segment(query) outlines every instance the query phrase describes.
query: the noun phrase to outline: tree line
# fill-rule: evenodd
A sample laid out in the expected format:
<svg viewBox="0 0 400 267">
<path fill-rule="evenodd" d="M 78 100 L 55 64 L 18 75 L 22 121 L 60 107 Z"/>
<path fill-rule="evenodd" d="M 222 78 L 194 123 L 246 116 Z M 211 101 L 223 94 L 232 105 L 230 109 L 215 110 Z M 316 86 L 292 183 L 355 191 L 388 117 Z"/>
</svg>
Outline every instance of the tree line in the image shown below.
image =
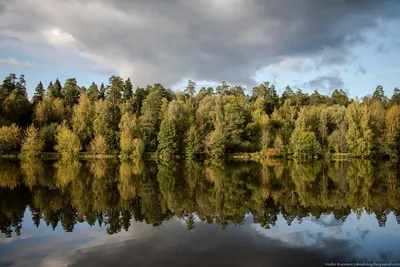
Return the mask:
<svg viewBox="0 0 400 267">
<path fill-rule="evenodd" d="M 282 160 L 267 160 L 262 164 L 253 161 L 229 163 L 221 167 L 203 164 L 196 161 L 186 162 L 184 166 L 172 161 L 168 164 L 148 164 L 142 161 L 120 163 L 116 160 L 60 161 L 56 162 L 34 159 L 30 161 L 2 161 L 0 167 L 0 232 L 7 236 L 19 235 L 24 228 L 23 221 L 28 222 L 29 218 L 23 217 L 29 207 L 35 225 L 45 224 L 51 228 L 61 227 L 70 233 L 78 223 L 105 226 L 107 233 L 111 234 L 126 230 L 136 221 L 158 226 L 175 216 L 185 221 L 189 230 L 194 228 L 196 224 L 195 217 L 206 223 L 215 223 L 225 228 L 231 225 L 244 224 L 247 214 L 252 214 L 254 222 L 267 229 L 274 227 L 281 215 L 289 227 L 293 223 L 300 223 L 311 215 L 319 219 L 321 215 L 333 214 L 336 220 L 345 222 L 349 215 L 354 214 L 359 218 L 368 214 L 376 217 L 376 226 L 384 227 L 388 219 L 395 219 L 400 225 L 400 182 L 399 177 L 400 169 L 395 162 L 386 161 L 375 164 L 367 160 L 302 162 Z"/>
<path fill-rule="evenodd" d="M 141 157 L 144 152 L 156 152 L 158 156 L 168 158 L 180 155 L 189 158 L 201 157 L 220 158 L 229 153 L 259 153 L 262 157 L 290 155 L 303 158 L 326 157 L 333 153 L 345 153 L 355 157 L 397 157 L 400 152 L 400 89 L 396 87 L 390 100 L 385 94 L 382 86 L 377 87 L 372 96 L 352 99 L 341 89 L 334 90 L 330 96 L 321 94 L 316 90 L 310 95 L 297 88 L 296 92 L 287 86 L 280 97 L 273 84 L 266 82 L 254 87 L 250 96 L 240 85 L 228 85 L 225 81 L 215 87 L 203 87 L 197 90 L 195 82 L 189 80 L 185 90 L 175 92 L 158 84 L 134 89 L 129 78 L 125 80 L 120 77 L 111 76 L 107 85 L 92 83 L 89 87 L 79 86 L 75 78 L 67 79 L 63 86 L 58 79 L 45 88 L 41 82 L 37 85 L 32 100 L 28 99 L 24 75 L 11 74 L 5 78 L 0 87 L 0 153 L 20 152 L 24 155 L 30 157 L 39 155 L 43 152 L 58 152 L 67 158 L 77 157 L 81 151 L 97 155 L 118 154 L 123 158 Z"/>
</svg>

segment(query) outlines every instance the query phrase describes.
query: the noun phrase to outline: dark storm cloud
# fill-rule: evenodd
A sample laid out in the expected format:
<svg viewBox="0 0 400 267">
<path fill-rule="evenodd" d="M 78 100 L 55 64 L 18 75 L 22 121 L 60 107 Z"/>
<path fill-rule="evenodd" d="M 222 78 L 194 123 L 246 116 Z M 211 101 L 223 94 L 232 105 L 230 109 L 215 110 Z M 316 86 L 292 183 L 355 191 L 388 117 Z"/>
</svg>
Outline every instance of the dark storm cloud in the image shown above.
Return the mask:
<svg viewBox="0 0 400 267">
<path fill-rule="evenodd" d="M 329 93 L 336 89 L 342 89 L 345 84 L 341 77 L 335 76 L 320 76 L 310 81 L 303 86 L 308 87 L 314 90 L 319 90 L 320 92 Z"/>
<path fill-rule="evenodd" d="M 376 27 L 378 19 L 389 19 L 395 17 L 399 9 L 398 1 L 351 0 L 307 0 L 303 1 L 285 0 L 208 0 L 134 1 L 122 0 L 106 1 L 16 0 L 3 2 L 8 8 L 0 8 L 5 13 L 0 18 L 1 26 L 0 33 L 17 36 L 22 39 L 38 42 L 44 40 L 52 45 L 75 50 L 97 62 L 110 68 L 119 70 L 123 76 L 129 76 L 140 85 L 156 82 L 172 85 L 184 78 L 214 81 L 225 80 L 232 83 L 251 84 L 255 71 L 278 62 L 285 57 L 306 57 L 319 60 L 320 65 L 345 64 L 351 57 L 350 48 L 365 41 L 362 31 Z M 331 83 L 341 85 L 339 78 L 332 78 Z"/>
</svg>

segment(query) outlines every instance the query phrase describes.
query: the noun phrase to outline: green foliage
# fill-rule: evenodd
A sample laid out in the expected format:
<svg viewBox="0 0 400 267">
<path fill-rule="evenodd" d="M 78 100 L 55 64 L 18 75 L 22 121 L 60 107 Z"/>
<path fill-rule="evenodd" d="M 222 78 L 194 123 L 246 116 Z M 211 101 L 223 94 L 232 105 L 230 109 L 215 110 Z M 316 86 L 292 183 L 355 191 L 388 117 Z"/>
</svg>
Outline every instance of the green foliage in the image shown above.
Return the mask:
<svg viewBox="0 0 400 267">
<path fill-rule="evenodd" d="M 370 127 L 370 123 L 371 115 L 367 105 L 362 105 L 356 101 L 349 105 L 346 111 L 346 119 L 348 126 L 348 130 L 346 134 L 347 143 L 351 152 L 355 155 L 361 157 L 369 157 L 372 151 L 371 151 L 373 144 L 372 135 L 372 131 Z"/>
<path fill-rule="evenodd" d="M 208 153 L 210 157 L 215 158 L 220 158 L 224 156 L 225 152 L 226 142 L 225 144 L 226 138 L 223 132 L 222 128 L 218 128 L 212 132 L 211 133 L 209 138 L 209 142 L 207 146 L 208 148 Z"/>
<path fill-rule="evenodd" d="M 109 79 L 108 93 L 108 99 L 113 105 L 117 105 L 121 103 L 122 99 L 122 95 L 124 88 L 124 82 L 122 78 L 121 77 L 113 76 Z"/>
<path fill-rule="evenodd" d="M 60 82 L 57 78 L 54 84 L 54 85 L 50 82 L 48 89 L 48 93 L 50 97 L 57 98 L 61 98 L 63 97 L 62 93 L 62 89 L 63 90 Z"/>
<path fill-rule="evenodd" d="M 40 155 L 43 150 L 44 144 L 43 140 L 41 140 L 39 134 L 39 130 L 32 125 L 26 129 L 25 137 L 21 147 L 21 152 L 23 156 L 24 157 L 28 158 L 35 157 L 39 155 Z"/>
<path fill-rule="evenodd" d="M 184 142 L 185 142 L 185 152 L 186 158 L 191 159 L 197 156 L 201 153 L 203 149 L 201 137 L 198 131 L 194 125 L 192 125 L 187 132 L 186 135 Z"/>
<path fill-rule="evenodd" d="M 70 78 L 68 79 L 67 79 L 62 90 L 63 93 L 62 94 L 64 98 L 65 104 L 68 106 L 72 106 L 78 103 L 80 92 L 79 85 L 78 87 L 77 82 L 75 78 Z"/>
<path fill-rule="evenodd" d="M 99 98 L 100 96 L 100 92 L 96 83 L 93 82 L 89 88 L 87 94 L 89 99 L 92 103 L 96 102 Z"/>
<path fill-rule="evenodd" d="M 316 135 L 312 132 L 301 132 L 297 138 L 297 139 L 296 143 L 292 144 L 294 145 L 294 153 L 295 157 L 301 157 L 299 158 L 308 157 L 312 157 L 319 154 L 321 150 L 320 144 L 319 143 L 316 138 Z"/>
<path fill-rule="evenodd" d="M 386 124 L 387 128 L 385 136 L 385 144 L 386 153 L 392 157 L 396 157 L 399 154 L 400 150 L 400 106 L 398 105 L 393 105 L 388 111 L 386 115 Z"/>
<path fill-rule="evenodd" d="M 56 139 L 57 145 L 55 146 L 55 150 L 59 153 L 60 153 L 63 159 L 70 159 L 75 158 L 79 155 L 78 154 L 82 148 L 79 139 L 79 137 L 68 127 L 66 122 L 61 123 L 57 128 L 57 132 Z"/>
<path fill-rule="evenodd" d="M 34 95 L 32 99 L 32 104 L 35 106 L 44 99 L 45 91 L 42 82 L 39 82 L 39 83 L 35 89 L 35 91 Z"/>
<path fill-rule="evenodd" d="M 73 131 L 77 134 L 80 140 L 83 147 L 86 147 L 90 142 L 93 137 L 93 125 L 94 109 L 93 105 L 90 101 L 85 93 L 81 93 L 78 104 L 73 107 L 73 115 L 71 119 L 72 127 Z"/>
<path fill-rule="evenodd" d="M 49 125 L 53 123 L 60 123 L 68 117 L 69 111 L 64 105 L 63 100 L 49 96 L 45 96 L 43 100 L 36 105 L 34 112 L 34 120 L 36 124 L 42 127 Z"/>
<path fill-rule="evenodd" d="M 132 98 L 133 94 L 133 86 L 130 80 L 130 78 L 128 78 L 125 82 L 123 86 L 123 99 L 126 101 Z"/>
<path fill-rule="evenodd" d="M 19 127 L 15 124 L 10 125 L 12 126 L 4 126 L 0 127 L 0 152 L 9 152 L 18 151 L 19 148 L 21 143 L 21 131 Z"/>
<path fill-rule="evenodd" d="M 400 89 L 395 88 L 390 102 L 385 95 L 382 86 L 377 87 L 372 97 L 364 97 L 362 103 L 358 100 L 350 100 L 343 89 L 334 90 L 330 97 L 314 91 L 311 96 L 299 89 L 294 92 L 288 85 L 280 98 L 273 84 L 266 82 L 254 87 L 251 95 L 245 95 L 245 88 L 239 85 L 230 85 L 224 81 L 214 89 L 203 87 L 196 93 L 196 83 L 190 79 L 183 92 L 174 92 L 158 83 L 141 88 L 137 87 L 134 93 L 131 80 L 115 76 L 110 77 L 108 86 L 101 84 L 100 88 L 93 82 L 86 91 L 85 86 L 79 86 L 75 78 L 68 78 L 62 88 L 58 78 L 54 83 L 50 82 L 46 95 L 42 83 L 38 84 L 31 102 L 27 99 L 26 84 L 24 75 L 17 76 L 11 73 L 3 81 L 0 86 L 0 126 L 9 126 L 14 123 L 24 130 L 33 122 L 44 145 L 43 151 L 52 151 L 56 141 L 57 126 L 64 121 L 69 125 L 77 136 L 83 149 L 116 154 L 120 152 L 121 158 L 133 158 L 135 153 L 154 152 L 165 158 L 181 155 L 191 158 L 204 154 L 218 159 L 227 153 L 246 153 L 259 152 L 262 157 L 286 157 L 292 154 L 313 157 L 315 150 L 301 147 L 311 138 L 309 133 L 313 133 L 319 146 L 318 155 L 328 156 L 332 153 L 345 153 L 357 157 L 380 157 L 387 156 L 396 157 L 400 152 L 398 147 L 397 110 L 400 100 Z"/>
<path fill-rule="evenodd" d="M 119 108 L 112 105 L 108 100 L 104 100 L 100 99 L 102 100 L 97 101 L 95 105 L 95 118 L 93 122 L 94 136 L 96 137 L 100 135 L 104 137 L 109 147 L 113 149 L 117 147 L 118 135 L 118 126 L 120 118 L 119 117 Z"/>
</svg>

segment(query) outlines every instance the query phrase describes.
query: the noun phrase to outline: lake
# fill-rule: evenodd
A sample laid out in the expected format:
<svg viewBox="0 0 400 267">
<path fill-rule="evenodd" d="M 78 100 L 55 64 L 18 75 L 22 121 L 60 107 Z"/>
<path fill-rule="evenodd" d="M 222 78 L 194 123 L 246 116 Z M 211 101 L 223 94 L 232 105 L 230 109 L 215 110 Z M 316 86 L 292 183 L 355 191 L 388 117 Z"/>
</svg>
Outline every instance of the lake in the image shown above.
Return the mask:
<svg viewBox="0 0 400 267">
<path fill-rule="evenodd" d="M 115 160 L 93 160 L 66 162 L 1 160 L 0 165 L 0 266 L 342 266 L 346 263 L 372 264 L 393 262 L 391 266 L 400 266 L 400 169 L 397 164 L 385 161 L 375 162 L 359 160 L 302 162 L 271 160 L 261 163 L 249 161 L 207 162 L 178 162 L 158 163 L 153 161 L 122 163 Z"/>
</svg>

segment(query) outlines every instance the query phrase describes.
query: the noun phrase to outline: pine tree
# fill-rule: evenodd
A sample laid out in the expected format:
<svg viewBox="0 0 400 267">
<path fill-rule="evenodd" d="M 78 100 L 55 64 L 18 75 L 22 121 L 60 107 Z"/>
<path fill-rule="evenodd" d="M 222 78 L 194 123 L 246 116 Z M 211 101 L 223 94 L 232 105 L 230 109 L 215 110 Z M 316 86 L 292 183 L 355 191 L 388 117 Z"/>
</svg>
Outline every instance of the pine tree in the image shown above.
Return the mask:
<svg viewBox="0 0 400 267">
<path fill-rule="evenodd" d="M 130 78 L 128 78 L 125 82 L 123 88 L 123 97 L 125 101 L 126 101 L 132 98 L 133 94 L 133 88 L 132 84 L 130 80 Z"/>
<path fill-rule="evenodd" d="M 33 97 L 32 100 L 33 105 L 35 106 L 44 99 L 45 91 L 42 82 L 39 82 L 39 83 L 35 89 L 35 92 Z"/>
<path fill-rule="evenodd" d="M 116 105 L 120 104 L 122 99 L 122 94 L 124 87 L 124 83 L 122 78 L 121 77 L 113 76 L 109 78 L 108 93 L 107 97 L 111 104 Z"/>
<path fill-rule="evenodd" d="M 196 85 L 196 83 L 190 80 L 189 79 L 186 89 L 184 91 L 185 94 L 187 95 L 191 98 L 195 95 L 196 91 L 195 89 Z"/>
<path fill-rule="evenodd" d="M 63 95 L 65 103 L 68 106 L 72 106 L 78 103 L 78 101 L 80 93 L 79 87 L 75 78 L 70 78 L 66 80 L 63 90 Z"/>
<path fill-rule="evenodd" d="M 99 91 L 97 84 L 93 82 L 90 87 L 89 86 L 88 92 L 87 94 L 90 101 L 94 103 L 96 101 L 99 99 L 100 92 Z"/>
<path fill-rule="evenodd" d="M 53 97 L 54 98 L 62 98 L 62 87 L 60 82 L 57 78 L 53 86 L 49 89 L 48 90 L 49 95 Z M 50 87 L 50 84 L 49 85 Z"/>
</svg>

